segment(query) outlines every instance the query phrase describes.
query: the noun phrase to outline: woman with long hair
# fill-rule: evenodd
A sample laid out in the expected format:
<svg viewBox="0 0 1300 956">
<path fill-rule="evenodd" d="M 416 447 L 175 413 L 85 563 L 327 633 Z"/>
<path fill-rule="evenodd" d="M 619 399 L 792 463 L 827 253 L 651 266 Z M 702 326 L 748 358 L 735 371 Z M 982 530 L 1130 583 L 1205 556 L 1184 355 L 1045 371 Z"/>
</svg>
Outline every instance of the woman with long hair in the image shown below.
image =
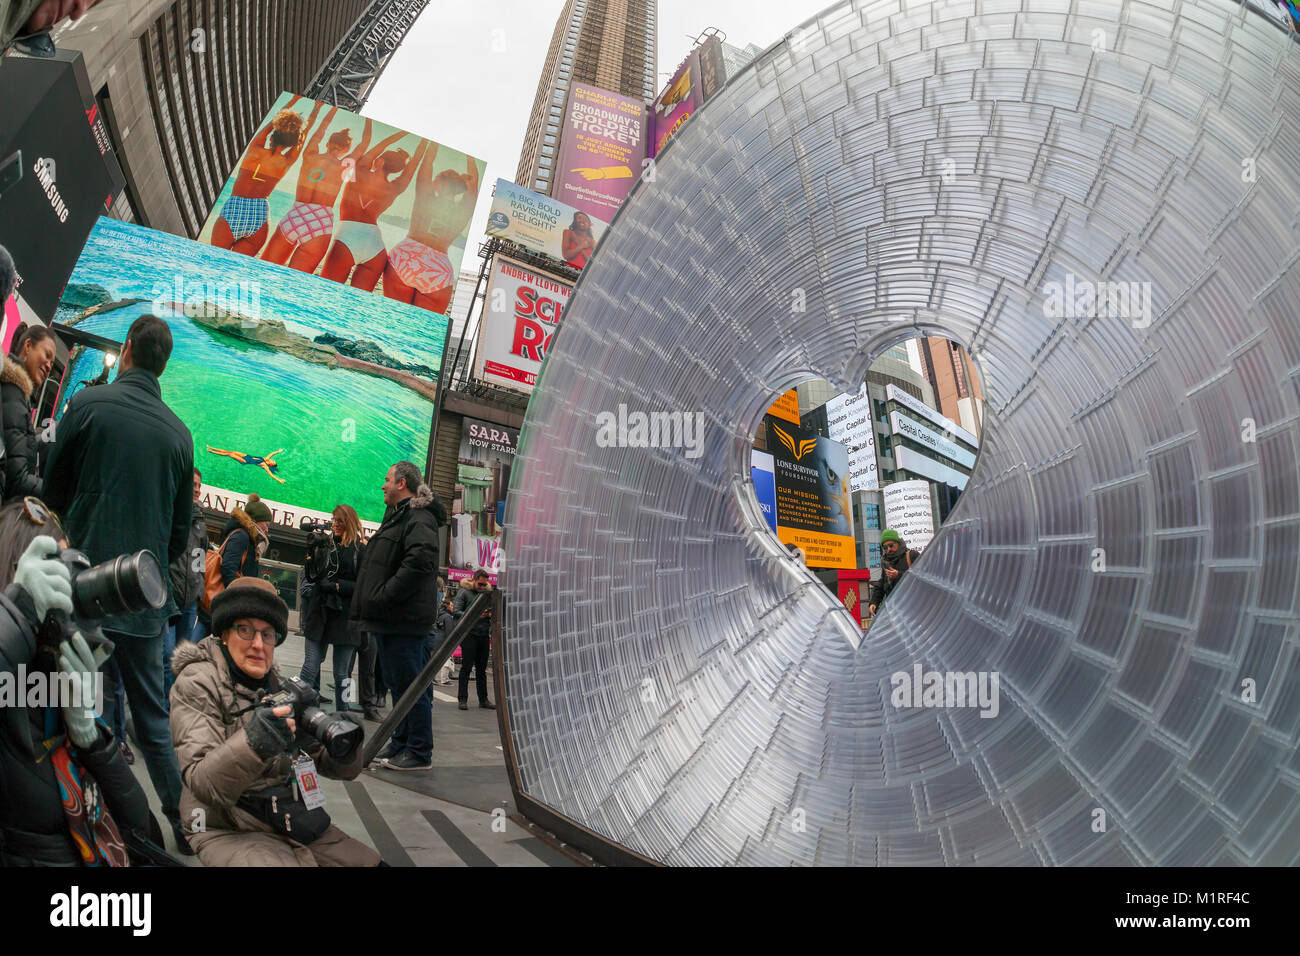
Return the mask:
<svg viewBox="0 0 1300 956">
<path fill-rule="evenodd" d="M 587 263 L 595 246 L 595 241 L 590 218 L 586 213 L 576 212 L 570 225 L 562 234 L 562 256 L 566 264 L 576 269 L 582 269 Z"/>
<path fill-rule="evenodd" d="M 320 672 L 327 645 L 332 645 L 336 708 L 339 712 L 360 709 L 359 689 L 352 683 L 351 670 L 361 642 L 359 634 L 348 626 L 348 617 L 364 543 L 364 535 L 358 514 L 351 505 L 340 504 L 332 511 L 332 544 L 309 548 L 304 570 L 303 596 L 304 600 L 302 629 L 306 639 L 305 656 L 300 677 L 319 692 L 320 688 Z"/>
<path fill-rule="evenodd" d="M 51 371 L 56 355 L 55 341 L 52 332 L 42 324 L 30 326 L 15 345 L 13 355 L 5 357 L 0 376 L 0 396 L 5 454 L 3 461 L 4 497 L 6 502 L 20 500 L 26 496 L 40 493 L 41 481 L 37 473 L 37 443 L 33 420 L 33 403 L 39 390 Z"/>
</svg>

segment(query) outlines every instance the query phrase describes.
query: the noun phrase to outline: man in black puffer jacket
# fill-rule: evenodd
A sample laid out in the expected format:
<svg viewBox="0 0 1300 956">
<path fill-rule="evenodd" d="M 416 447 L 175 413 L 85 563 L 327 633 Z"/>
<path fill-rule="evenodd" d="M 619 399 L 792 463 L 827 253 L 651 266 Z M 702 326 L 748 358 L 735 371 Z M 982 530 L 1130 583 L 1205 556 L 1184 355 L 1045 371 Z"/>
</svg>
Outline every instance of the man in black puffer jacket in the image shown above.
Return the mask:
<svg viewBox="0 0 1300 956">
<path fill-rule="evenodd" d="M 359 630 L 377 639 L 382 672 L 396 702 L 427 662 L 428 638 L 439 612 L 438 568 L 439 564 L 438 526 L 447 522 L 445 508 L 421 478 L 419 468 L 407 460 L 390 467 L 382 490 L 388 510 L 382 523 L 367 544 L 355 585 L 351 615 Z M 394 770 L 430 769 L 433 745 L 431 712 L 432 691 L 429 686 L 396 729 L 388 746 L 379 755 Z"/>
</svg>

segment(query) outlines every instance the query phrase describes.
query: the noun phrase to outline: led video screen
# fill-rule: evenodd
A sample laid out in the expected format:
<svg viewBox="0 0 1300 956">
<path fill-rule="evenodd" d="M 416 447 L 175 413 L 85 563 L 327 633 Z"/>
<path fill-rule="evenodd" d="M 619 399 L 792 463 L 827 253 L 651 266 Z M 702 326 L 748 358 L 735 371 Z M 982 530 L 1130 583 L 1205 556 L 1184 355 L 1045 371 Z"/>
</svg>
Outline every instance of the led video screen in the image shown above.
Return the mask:
<svg viewBox="0 0 1300 956">
<path fill-rule="evenodd" d="M 446 318 L 314 276 L 135 225 L 100 218 L 78 262 L 57 313 L 58 321 L 120 343 L 136 317 L 150 312 L 167 321 L 173 336 L 173 353 L 161 380 L 163 399 L 191 430 L 209 504 L 227 511 L 229 502 L 255 491 L 274 508 L 276 523 L 296 524 L 303 514 L 327 515 L 339 502 L 351 504 L 366 522 L 379 522 L 384 510 L 380 489 L 387 467 L 403 458 L 424 465 Z"/>
</svg>

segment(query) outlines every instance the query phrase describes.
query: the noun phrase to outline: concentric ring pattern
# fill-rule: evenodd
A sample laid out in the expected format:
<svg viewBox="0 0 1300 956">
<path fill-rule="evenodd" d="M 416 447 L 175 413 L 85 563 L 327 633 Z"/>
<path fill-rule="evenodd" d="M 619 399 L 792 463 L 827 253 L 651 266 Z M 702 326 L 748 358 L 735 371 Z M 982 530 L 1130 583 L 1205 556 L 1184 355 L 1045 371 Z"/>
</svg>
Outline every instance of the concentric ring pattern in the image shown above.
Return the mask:
<svg viewBox="0 0 1300 956">
<path fill-rule="evenodd" d="M 1287 864 L 1300 857 L 1300 652 L 1296 600 L 1300 531 L 1300 241 L 1300 51 L 1283 29 L 1235 3 L 1000 0 L 930 4 L 880 1 L 837 5 L 767 52 L 695 116 L 626 203 L 575 291 L 529 407 L 510 493 L 504 575 L 509 725 L 526 793 L 627 848 L 669 864 Z M 814 374 L 848 388 L 886 346 L 924 329 L 968 345 L 985 377 L 991 419 L 976 474 L 952 516 L 859 648 L 850 616 L 765 532 L 749 489 L 747 451 L 765 409 L 783 388 Z M 998 673 L 1001 702 L 995 717 L 969 707 L 906 707 L 893 700 L 894 677 L 922 671 Z M 624 410 L 703 415 L 701 449 L 606 446 L 598 425 Z"/>
</svg>

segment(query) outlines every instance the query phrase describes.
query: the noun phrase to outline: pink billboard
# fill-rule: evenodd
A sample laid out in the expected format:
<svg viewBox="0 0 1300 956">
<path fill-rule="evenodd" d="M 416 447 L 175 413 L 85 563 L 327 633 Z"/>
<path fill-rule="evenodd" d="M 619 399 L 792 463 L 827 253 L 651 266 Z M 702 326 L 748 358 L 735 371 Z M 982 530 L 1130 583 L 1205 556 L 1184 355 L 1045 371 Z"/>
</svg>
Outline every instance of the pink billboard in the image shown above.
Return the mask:
<svg viewBox="0 0 1300 956">
<path fill-rule="evenodd" d="M 697 105 L 704 98 L 700 94 L 700 64 L 697 52 L 692 50 L 655 102 L 653 108 L 653 128 L 650 155 L 656 157 L 693 113 Z"/>
<path fill-rule="evenodd" d="M 603 222 L 609 222 L 641 172 L 647 149 L 645 106 L 641 101 L 576 82 L 571 89 L 567 105 L 553 197 Z"/>
</svg>

